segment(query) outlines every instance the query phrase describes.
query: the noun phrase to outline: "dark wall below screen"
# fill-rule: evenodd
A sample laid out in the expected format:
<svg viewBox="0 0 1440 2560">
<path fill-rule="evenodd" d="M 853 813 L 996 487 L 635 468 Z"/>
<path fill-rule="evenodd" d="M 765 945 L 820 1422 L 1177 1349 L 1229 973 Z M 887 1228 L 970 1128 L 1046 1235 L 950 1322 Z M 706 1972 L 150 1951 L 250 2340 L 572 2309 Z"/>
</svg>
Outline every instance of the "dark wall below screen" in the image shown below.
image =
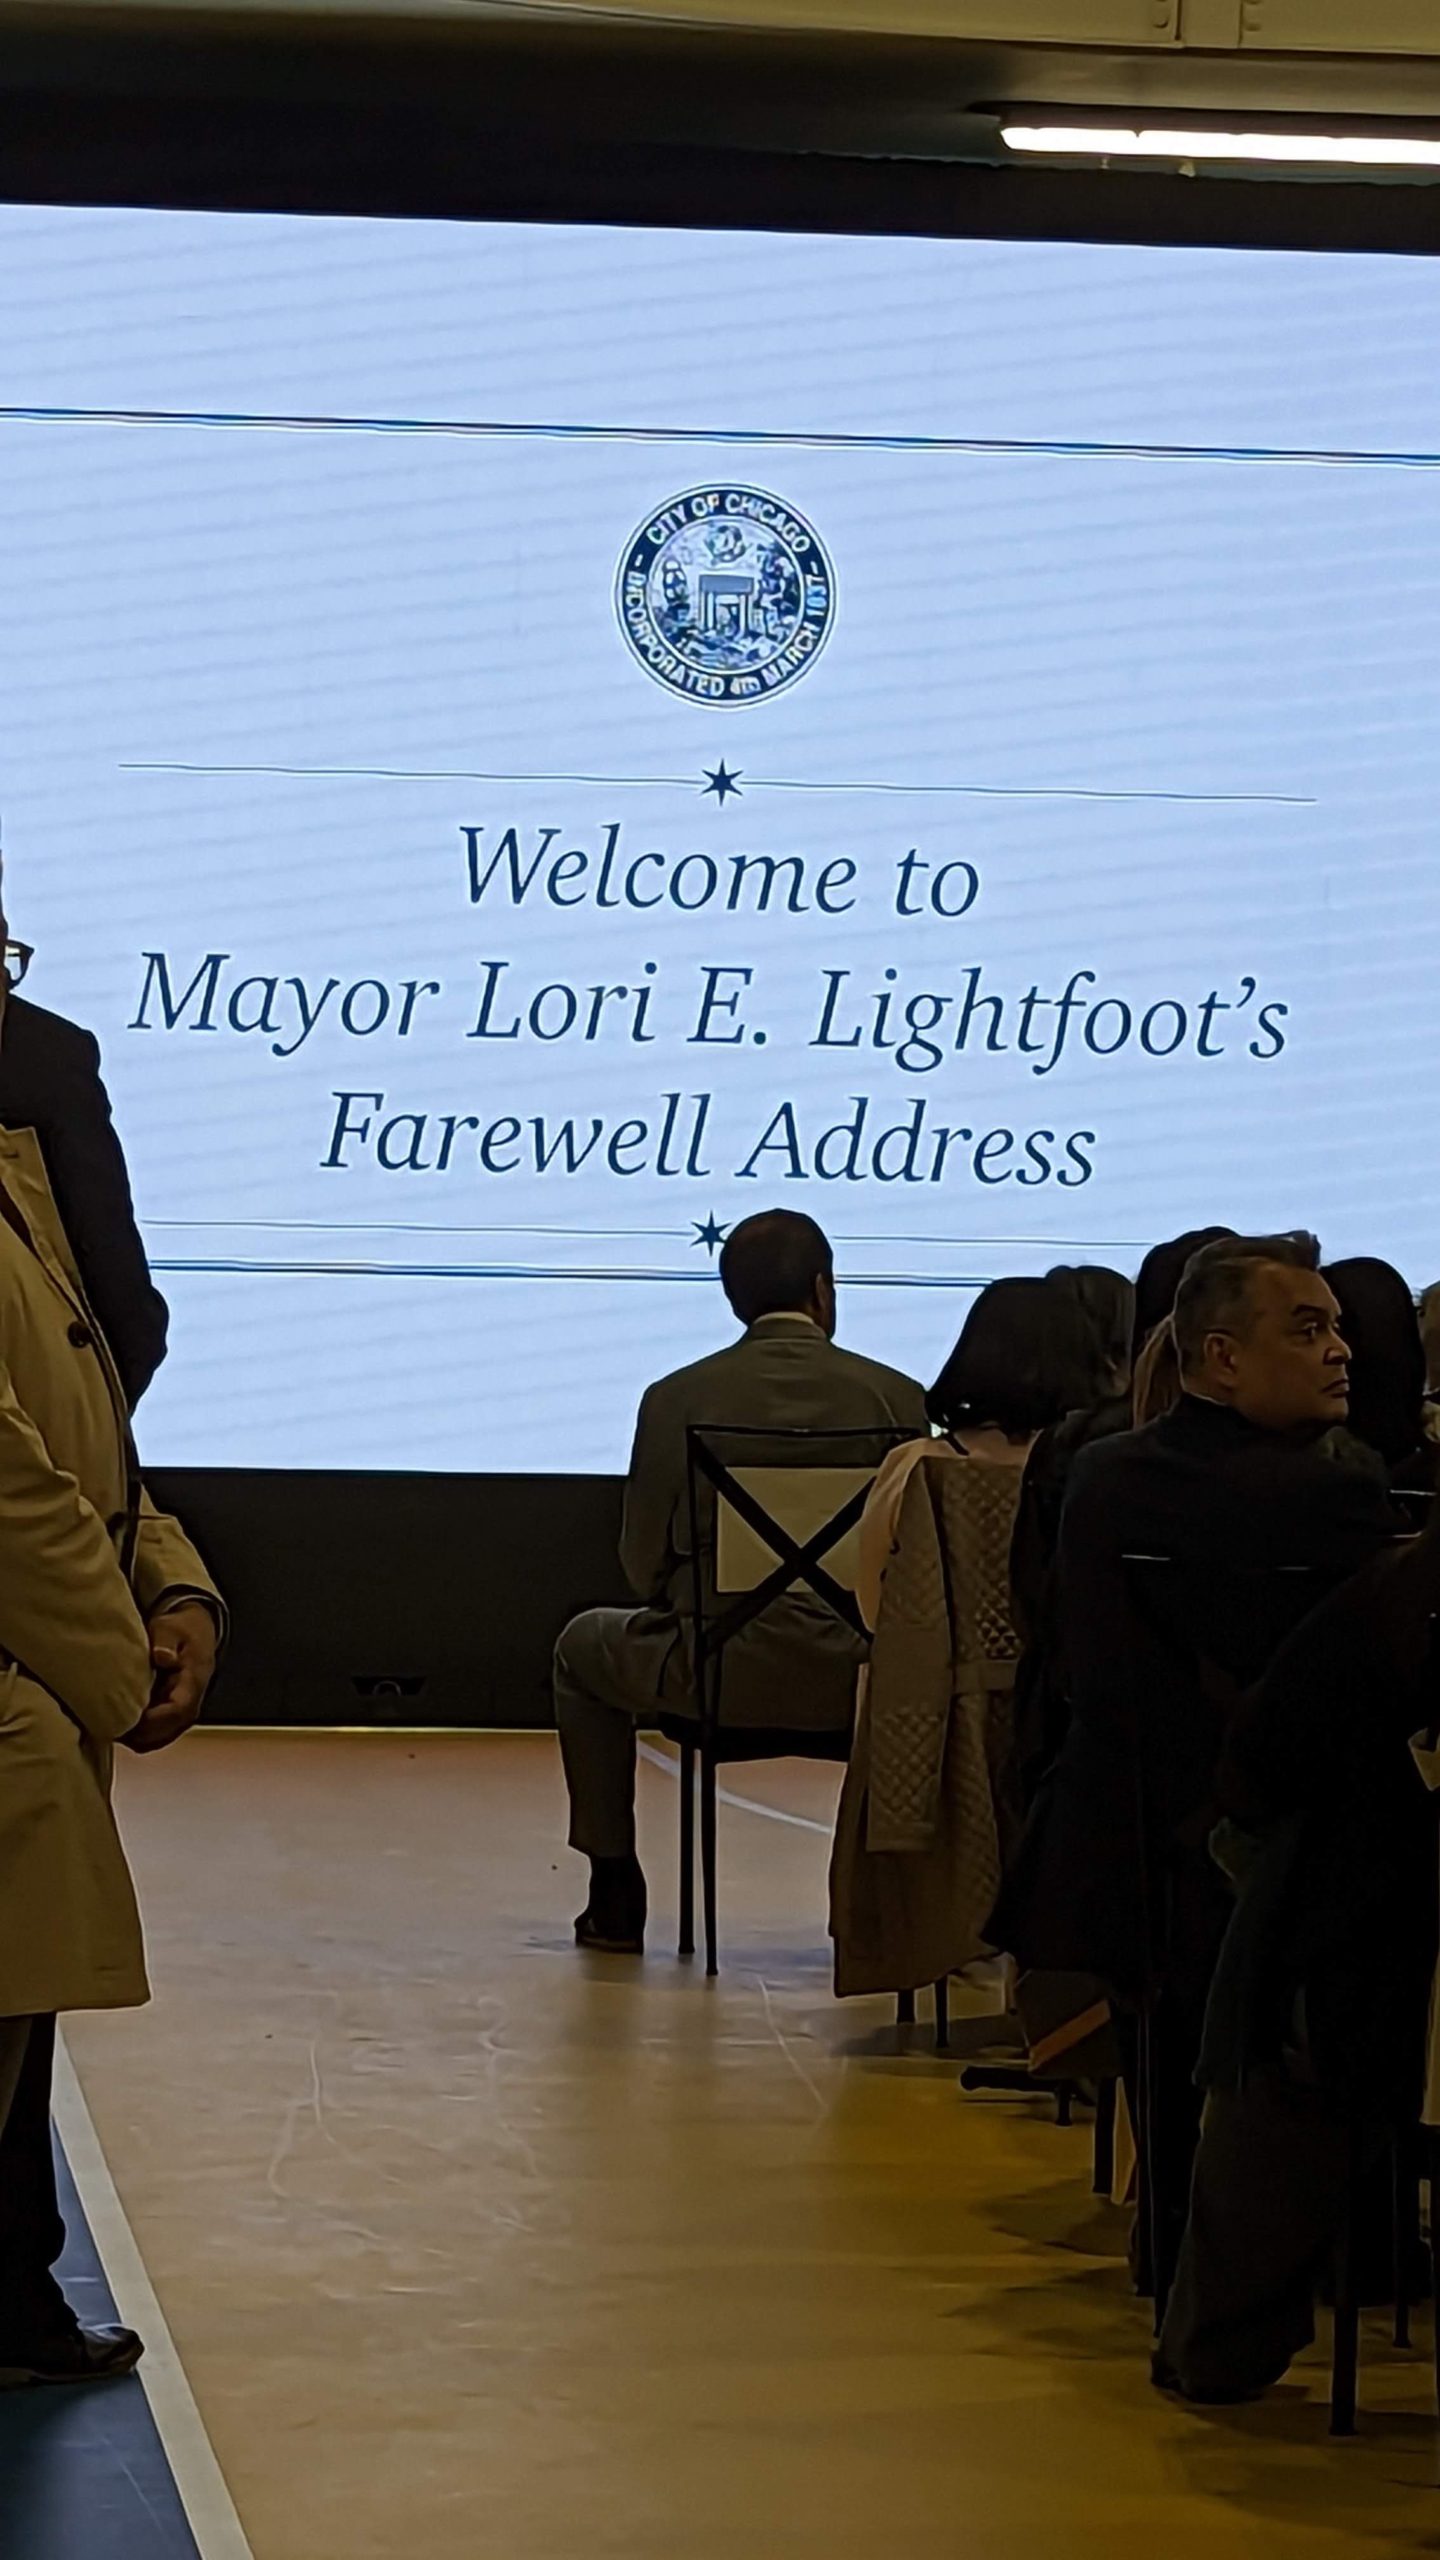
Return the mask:
<svg viewBox="0 0 1440 2560">
<path fill-rule="evenodd" d="M 156 1502 L 178 1514 L 198 1543 L 230 1603 L 235 1633 L 208 1710 L 211 1722 L 239 1724 L 542 1726 L 551 1721 L 550 1656 L 556 1634 L 576 1608 L 627 1597 L 617 1563 L 621 1487 L 613 1478 L 342 1474 L 189 1470 L 152 1473 L 149 1485 Z"/>
</svg>

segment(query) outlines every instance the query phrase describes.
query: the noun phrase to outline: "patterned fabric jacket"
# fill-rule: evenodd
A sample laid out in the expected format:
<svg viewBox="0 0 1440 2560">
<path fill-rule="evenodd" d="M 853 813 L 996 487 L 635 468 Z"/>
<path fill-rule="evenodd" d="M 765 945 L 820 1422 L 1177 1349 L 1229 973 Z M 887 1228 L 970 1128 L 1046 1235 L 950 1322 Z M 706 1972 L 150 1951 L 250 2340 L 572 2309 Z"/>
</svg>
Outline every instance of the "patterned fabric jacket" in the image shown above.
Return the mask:
<svg viewBox="0 0 1440 2560">
<path fill-rule="evenodd" d="M 982 1926 L 995 1900 L 1011 1825 L 1003 1784 L 1011 1753 L 1014 1680 L 1020 1649 L 1010 1610 L 1009 1555 L 1022 1471 L 976 1457 L 958 1462 L 938 1455 L 915 1466 L 906 1488 L 883 1586 L 866 1692 L 841 1801 L 831 1879 L 831 1931 L 836 1943 L 836 1987 L 839 1995 L 919 1987 L 970 1961 L 982 1950 Z"/>
</svg>

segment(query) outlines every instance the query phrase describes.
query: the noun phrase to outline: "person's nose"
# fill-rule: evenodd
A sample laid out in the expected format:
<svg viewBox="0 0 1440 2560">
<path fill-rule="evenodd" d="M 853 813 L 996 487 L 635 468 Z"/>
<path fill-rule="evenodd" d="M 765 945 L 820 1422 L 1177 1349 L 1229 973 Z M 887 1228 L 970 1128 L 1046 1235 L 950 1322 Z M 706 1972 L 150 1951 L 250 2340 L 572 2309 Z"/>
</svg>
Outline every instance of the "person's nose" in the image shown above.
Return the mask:
<svg viewBox="0 0 1440 2560">
<path fill-rule="evenodd" d="M 1327 1358 L 1331 1364 L 1348 1366 L 1352 1357 L 1349 1345 L 1337 1329 L 1332 1336 Z"/>
</svg>

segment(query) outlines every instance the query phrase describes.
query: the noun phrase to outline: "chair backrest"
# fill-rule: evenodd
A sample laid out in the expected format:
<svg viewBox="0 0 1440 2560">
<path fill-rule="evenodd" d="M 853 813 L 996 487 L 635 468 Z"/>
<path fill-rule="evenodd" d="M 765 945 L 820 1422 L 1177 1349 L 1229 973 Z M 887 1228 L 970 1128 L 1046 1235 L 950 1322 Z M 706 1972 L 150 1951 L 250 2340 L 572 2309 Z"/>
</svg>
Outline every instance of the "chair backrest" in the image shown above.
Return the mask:
<svg viewBox="0 0 1440 2560">
<path fill-rule="evenodd" d="M 729 1471 L 735 1484 L 791 1542 L 802 1549 L 859 1495 L 862 1504 L 876 1473 L 875 1466 L 740 1466 Z M 782 1561 L 784 1545 L 766 1537 L 750 1516 L 743 1516 L 725 1491 L 717 1489 L 715 1571 L 716 1594 L 727 1595 L 754 1591 Z M 822 1555 L 825 1569 L 842 1590 L 854 1591 L 859 1559 L 858 1517 Z"/>
<path fill-rule="evenodd" d="M 1131 1552 L 1122 1558 L 1134 1614 L 1133 1637 L 1156 1648 L 1156 1658 L 1170 1667 L 1171 1682 L 1156 1676 L 1156 1659 L 1150 1662 L 1150 1698 L 1170 1708 L 1188 1686 L 1211 1715 L 1215 1744 L 1242 1691 L 1223 1664 L 1179 1620 L 1166 1600 L 1186 1569 L 1179 1559 L 1164 1554 Z M 1166 1930 L 1161 1905 L 1174 1845 L 1165 1805 L 1168 1757 L 1176 1742 L 1173 1714 L 1165 1717 L 1163 1737 L 1153 1731 L 1146 1698 L 1131 1698 L 1141 1709 L 1129 1719 L 1142 1899 L 1148 1902 L 1146 1957 L 1152 1979 L 1161 1970 Z M 1338 1580 L 1322 1566 L 1264 1563 L 1237 1574 L 1254 1593 L 1273 1595 L 1274 1651 L 1315 1611 L 1345 1591 L 1349 1577 Z M 1398 1550 L 1415 1545 L 1414 1535 L 1401 1532 L 1388 1543 Z M 1117 1697 L 1129 1683 L 1117 1686 Z"/>
<path fill-rule="evenodd" d="M 697 1659 L 716 1659 L 733 1640 L 770 1611 L 786 1618 L 798 1642 L 807 1628 L 813 1641 L 828 1617 L 832 1641 L 841 1628 L 859 1645 L 869 1641 L 854 1596 L 858 1524 L 871 1483 L 889 1450 L 915 1435 L 892 1425 L 817 1429 L 695 1424 L 685 1432 L 692 1573 L 692 1634 Z"/>
</svg>

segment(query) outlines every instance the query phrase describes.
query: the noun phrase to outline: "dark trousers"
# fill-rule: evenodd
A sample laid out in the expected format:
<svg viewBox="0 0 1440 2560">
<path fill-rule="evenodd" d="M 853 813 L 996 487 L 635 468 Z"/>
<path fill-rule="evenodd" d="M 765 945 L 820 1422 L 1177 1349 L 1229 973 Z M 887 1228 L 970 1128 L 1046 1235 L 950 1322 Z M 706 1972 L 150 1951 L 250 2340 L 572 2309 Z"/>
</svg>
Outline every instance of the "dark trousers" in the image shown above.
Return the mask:
<svg viewBox="0 0 1440 2560">
<path fill-rule="evenodd" d="M 595 1608 L 575 1617 L 559 1636 L 554 1658 L 555 1711 L 571 1808 L 570 1846 L 591 1858 L 614 1859 L 635 1854 L 636 1735 L 641 1726 L 654 1724 L 660 1713 L 696 1714 L 677 1625 L 646 1609 Z"/>
<path fill-rule="evenodd" d="M 1346 2212 L 1351 2172 L 1351 2128 L 1343 2112 L 1317 2091 L 1296 2087 L 1277 2074 L 1253 2075 L 1241 2092 L 1212 2091 L 1206 2103 L 1187 2228 L 1160 2342 L 1160 2357 L 1190 2393 L 1258 2391 L 1277 2381 L 1315 2333 L 1315 2301 Z M 1361 2161 L 1372 2173 L 1387 2138 L 1378 2126 L 1363 2136 Z M 1375 2219 L 1383 2247 L 1387 2195 L 1382 2182 Z"/>
<path fill-rule="evenodd" d="M 7 2347 L 26 2348 L 72 2325 L 72 2316 L 52 2272 L 64 2249 L 66 2233 L 58 2202 L 50 2121 L 56 2026 L 53 2015 L 26 2019 L 0 2019 L 0 2361 Z"/>
</svg>

